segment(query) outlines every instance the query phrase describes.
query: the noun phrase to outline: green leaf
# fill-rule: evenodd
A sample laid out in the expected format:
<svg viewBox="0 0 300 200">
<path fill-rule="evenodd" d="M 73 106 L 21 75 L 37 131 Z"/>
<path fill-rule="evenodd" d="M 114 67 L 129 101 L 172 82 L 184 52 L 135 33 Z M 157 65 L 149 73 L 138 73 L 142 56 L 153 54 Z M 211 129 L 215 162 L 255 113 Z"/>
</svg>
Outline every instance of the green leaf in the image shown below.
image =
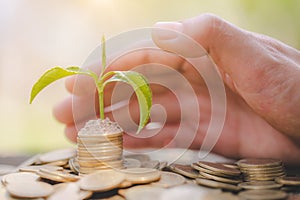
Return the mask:
<svg viewBox="0 0 300 200">
<path fill-rule="evenodd" d="M 150 116 L 150 111 L 152 104 L 152 93 L 149 85 L 145 77 L 141 74 L 137 72 L 131 71 L 114 71 L 107 73 L 107 74 L 113 74 L 113 76 L 104 82 L 104 87 L 107 83 L 112 82 L 120 82 L 118 81 L 124 82 L 132 86 L 135 92 L 138 99 L 140 111 L 140 118 L 139 127 L 137 133 L 139 133 L 148 121 Z"/>
<path fill-rule="evenodd" d="M 30 104 L 38 94 L 42 90 L 50 84 L 55 81 L 65 77 L 77 74 L 82 74 L 92 76 L 94 79 L 95 75 L 97 79 L 97 75 L 94 72 L 90 71 L 85 71 L 82 69 L 78 67 L 74 66 L 66 68 L 56 67 L 55 67 L 45 72 L 34 85 L 31 91 Z"/>
</svg>

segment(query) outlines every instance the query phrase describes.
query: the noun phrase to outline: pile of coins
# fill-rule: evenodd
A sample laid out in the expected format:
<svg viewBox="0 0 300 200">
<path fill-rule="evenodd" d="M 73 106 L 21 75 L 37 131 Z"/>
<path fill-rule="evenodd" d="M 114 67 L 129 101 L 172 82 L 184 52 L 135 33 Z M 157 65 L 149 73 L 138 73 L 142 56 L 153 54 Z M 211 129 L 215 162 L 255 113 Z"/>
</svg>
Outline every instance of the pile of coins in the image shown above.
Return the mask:
<svg viewBox="0 0 300 200">
<path fill-rule="evenodd" d="M 131 200 L 152 199 L 181 199 L 186 198 L 226 200 L 249 199 L 286 199 L 290 191 L 300 193 L 300 177 L 294 177 L 280 176 L 278 177 L 272 176 L 272 180 L 256 180 L 246 181 L 245 177 L 245 166 L 257 165 L 249 170 L 265 168 L 271 174 L 275 174 L 274 170 L 270 170 L 269 168 L 281 166 L 283 162 L 269 159 L 244 159 L 235 164 L 217 163 L 200 161 L 189 165 L 185 165 L 173 163 L 169 165 L 165 161 L 152 160 L 145 154 L 137 154 L 123 155 L 123 169 L 101 169 L 88 174 L 81 173 L 76 149 L 69 148 L 58 150 L 35 156 L 17 167 L 7 166 L 2 166 L 2 175 L 0 186 L 0 200 L 25 199 L 45 199 L 50 200 L 73 199 L 103 199 L 120 200 L 127 199 Z M 276 165 L 273 163 L 281 163 Z"/>
<path fill-rule="evenodd" d="M 243 159 L 236 162 L 239 167 L 239 168 L 243 174 L 243 177 L 245 181 L 273 181 L 278 177 L 282 177 L 286 176 L 284 167 L 282 161 L 273 159 Z"/>
<path fill-rule="evenodd" d="M 222 188 L 222 189 L 236 192 L 240 190 L 240 188 L 236 185 L 242 182 L 242 179 L 240 170 L 235 167 L 230 167 L 223 165 L 225 164 L 200 161 L 196 163 L 193 163 L 191 166 L 195 169 L 199 171 L 199 175 L 196 181 L 199 185 L 203 185 L 205 186 Z"/>
<path fill-rule="evenodd" d="M 123 131 L 117 124 L 110 121 L 108 119 L 102 120 L 91 120 L 86 123 L 85 127 L 80 130 L 78 134 L 77 141 L 77 160 L 79 164 L 79 169 L 80 173 L 87 174 L 100 170 L 111 169 L 121 169 L 123 166 L 122 153 L 123 155 Z"/>
</svg>

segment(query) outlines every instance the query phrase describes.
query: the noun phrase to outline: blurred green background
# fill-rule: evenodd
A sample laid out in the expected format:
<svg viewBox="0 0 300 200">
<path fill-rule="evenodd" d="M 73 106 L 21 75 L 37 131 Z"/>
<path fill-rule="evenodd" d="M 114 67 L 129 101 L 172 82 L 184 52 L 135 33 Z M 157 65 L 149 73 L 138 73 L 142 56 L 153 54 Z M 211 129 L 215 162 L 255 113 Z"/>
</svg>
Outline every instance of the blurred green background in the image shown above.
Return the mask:
<svg viewBox="0 0 300 200">
<path fill-rule="evenodd" d="M 10 154 L 17 153 L 34 153 L 72 145 L 65 137 L 63 133 L 64 129 L 63 125 L 56 122 L 52 115 L 52 108 L 55 103 L 63 99 L 68 94 L 64 89 L 64 82 L 60 81 L 48 88 L 45 92 L 41 93 L 32 106 L 28 104 L 30 90 L 32 85 L 45 70 L 56 65 L 64 66 L 75 65 L 81 65 L 92 50 L 99 44 L 102 34 L 111 37 L 121 32 L 130 30 L 134 28 L 148 27 L 159 21 L 173 21 L 192 17 L 205 12 L 214 13 L 239 26 L 248 30 L 262 33 L 276 38 L 296 48 L 300 49 L 300 0 L 178 0 L 54 0 L 50 1 L 42 0 L 0 0 L 0 117 L 0 153 Z"/>
</svg>

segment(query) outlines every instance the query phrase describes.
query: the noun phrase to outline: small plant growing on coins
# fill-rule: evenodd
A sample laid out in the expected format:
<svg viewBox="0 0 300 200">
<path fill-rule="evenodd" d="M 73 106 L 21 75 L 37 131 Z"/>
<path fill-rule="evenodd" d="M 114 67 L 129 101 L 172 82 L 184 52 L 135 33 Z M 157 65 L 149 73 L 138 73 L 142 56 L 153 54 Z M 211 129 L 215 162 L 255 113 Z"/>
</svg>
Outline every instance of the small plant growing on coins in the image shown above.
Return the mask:
<svg viewBox="0 0 300 200">
<path fill-rule="evenodd" d="M 99 76 L 94 72 L 90 70 L 86 70 L 79 67 L 73 66 L 65 68 L 59 67 L 55 67 L 45 72 L 34 85 L 31 91 L 30 104 L 34 100 L 38 93 L 51 83 L 55 81 L 65 77 L 79 74 L 84 75 L 90 76 L 94 81 L 98 92 L 99 98 L 99 107 L 100 119 L 104 120 L 104 89 L 107 84 L 113 82 L 124 82 L 132 86 L 138 99 L 140 111 L 140 120 L 138 129 L 136 133 L 139 133 L 149 120 L 150 115 L 150 111 L 152 104 L 152 94 L 151 90 L 147 81 L 143 75 L 137 72 L 131 71 L 110 71 L 105 73 L 106 65 L 106 59 L 105 40 L 103 36 L 102 41 L 102 70 Z"/>
</svg>

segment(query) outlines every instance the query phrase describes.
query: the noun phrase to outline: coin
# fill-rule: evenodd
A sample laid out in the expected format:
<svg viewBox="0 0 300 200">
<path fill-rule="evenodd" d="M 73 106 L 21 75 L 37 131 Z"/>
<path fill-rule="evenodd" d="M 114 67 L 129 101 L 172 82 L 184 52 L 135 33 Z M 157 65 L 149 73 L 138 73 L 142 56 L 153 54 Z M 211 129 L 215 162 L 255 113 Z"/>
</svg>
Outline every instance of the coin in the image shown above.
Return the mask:
<svg viewBox="0 0 300 200">
<path fill-rule="evenodd" d="M 62 149 L 56 150 L 40 155 L 39 160 L 44 163 L 48 163 L 56 161 L 64 160 L 69 159 L 76 156 L 76 150 L 73 148 L 68 148 L 66 149 Z"/>
<path fill-rule="evenodd" d="M 141 163 L 139 160 L 131 158 L 125 158 L 123 161 L 123 166 L 126 168 L 137 168 L 141 167 L 142 164 Z"/>
<path fill-rule="evenodd" d="M 288 196 L 287 195 L 285 192 L 277 190 L 247 190 L 239 193 L 239 197 L 243 199 L 256 200 L 263 200 L 261 199 L 270 200 L 275 200 L 284 199 Z"/>
<path fill-rule="evenodd" d="M 127 200 L 146 200 L 161 199 L 158 197 L 160 197 L 163 191 L 165 191 L 165 189 L 160 187 L 150 186 L 137 186 L 127 189 L 124 195 L 126 199 Z"/>
<path fill-rule="evenodd" d="M 41 169 L 45 169 L 53 171 L 62 171 L 63 169 L 63 167 L 56 166 L 46 165 L 34 165 L 30 166 L 26 166 L 19 168 L 19 171 L 22 172 L 37 172 Z"/>
<path fill-rule="evenodd" d="M 238 161 L 237 164 L 240 168 L 253 168 L 274 167 L 283 165 L 281 160 L 273 159 L 266 159 L 250 158 L 246 158 L 248 159 L 243 159 Z"/>
<path fill-rule="evenodd" d="M 64 160 L 60 160 L 52 162 L 47 163 L 46 165 L 59 166 L 63 166 L 67 164 L 69 160 L 70 159 L 66 159 Z"/>
<path fill-rule="evenodd" d="M 196 178 L 196 183 L 200 185 L 209 187 L 214 188 L 218 188 L 226 190 L 228 190 L 236 192 L 241 190 L 241 188 L 235 185 L 224 183 L 219 182 L 217 181 L 205 179 L 200 178 Z"/>
<path fill-rule="evenodd" d="M 287 186 L 300 186 L 300 177 L 279 177 L 275 179 L 276 182 Z"/>
<path fill-rule="evenodd" d="M 161 173 L 159 170 L 148 168 L 131 168 L 127 169 L 124 169 L 120 171 L 125 174 L 126 180 L 134 184 L 143 184 L 148 183 L 159 180 L 161 175 Z"/>
<path fill-rule="evenodd" d="M 162 187 L 166 188 L 173 187 L 175 186 L 184 184 L 186 180 L 185 179 L 184 177 L 178 174 L 171 172 L 161 172 L 161 175 L 159 181 L 151 183 L 153 184 L 153 185 Z"/>
<path fill-rule="evenodd" d="M 238 176 L 225 174 L 219 171 L 215 171 L 208 169 L 204 168 L 200 166 L 196 163 L 192 163 L 191 166 L 192 167 L 200 172 L 202 172 L 213 175 L 220 176 L 218 177 L 232 178 L 237 179 L 235 178 L 240 177 Z"/>
<path fill-rule="evenodd" d="M 37 181 L 41 178 L 39 176 L 34 173 L 28 172 L 15 172 L 17 173 L 13 173 L 5 175 L 1 178 L 3 179 L 1 180 L 4 185 L 10 184 L 16 182 L 26 182 Z"/>
<path fill-rule="evenodd" d="M 170 170 L 174 172 L 182 175 L 186 177 L 194 179 L 195 178 L 199 177 L 199 172 L 190 166 L 188 165 L 175 164 L 171 164 L 169 167 Z"/>
<path fill-rule="evenodd" d="M 75 175 L 62 171 L 52 171 L 44 169 L 42 169 L 38 172 L 43 172 L 41 173 L 47 174 L 51 176 L 57 176 L 63 178 L 65 180 L 67 180 L 63 182 L 70 182 L 77 181 L 81 178 L 79 176 Z"/>
<path fill-rule="evenodd" d="M 231 184 L 237 184 L 243 181 L 240 180 L 238 179 L 231 179 L 227 178 L 214 175 L 213 175 L 203 172 L 200 171 L 199 174 L 208 179 L 210 179 L 221 182 Z"/>
<path fill-rule="evenodd" d="M 141 167 L 146 168 L 158 169 L 160 165 L 160 162 L 157 160 L 148 160 L 150 161 L 145 161 L 141 163 Z"/>
<path fill-rule="evenodd" d="M 24 182 L 15 182 L 8 184 L 6 188 L 10 195 L 21 198 L 31 198 L 46 197 L 50 195 L 53 191 L 53 187 L 49 184 L 44 182 L 34 181 L 28 181 Z"/>
<path fill-rule="evenodd" d="M 60 186 L 55 185 L 54 190 L 54 192 L 46 199 L 49 200 L 60 200 L 65 199 L 80 200 L 79 195 L 80 189 L 78 185 L 79 184 L 73 183 L 69 183 L 65 184 L 57 184 Z"/>
<path fill-rule="evenodd" d="M 197 163 L 200 167 L 211 170 L 212 171 L 219 172 L 226 175 L 235 176 L 239 176 L 241 174 L 240 170 L 232 168 L 227 167 L 220 163 L 215 163 L 203 161 L 200 161 Z"/>
<path fill-rule="evenodd" d="M 102 170 L 104 171 L 100 171 L 93 173 L 89 174 L 83 177 L 79 182 L 80 188 L 84 190 L 101 192 L 110 190 L 118 187 L 125 179 L 125 175 L 122 173 L 118 172 L 114 170 Z"/>
<path fill-rule="evenodd" d="M 238 186 L 244 189 L 255 190 L 260 190 L 264 189 L 262 190 L 269 189 L 277 189 L 282 187 L 282 184 L 279 184 L 273 181 L 252 181 L 250 182 L 244 182 L 239 184 Z"/>
</svg>

